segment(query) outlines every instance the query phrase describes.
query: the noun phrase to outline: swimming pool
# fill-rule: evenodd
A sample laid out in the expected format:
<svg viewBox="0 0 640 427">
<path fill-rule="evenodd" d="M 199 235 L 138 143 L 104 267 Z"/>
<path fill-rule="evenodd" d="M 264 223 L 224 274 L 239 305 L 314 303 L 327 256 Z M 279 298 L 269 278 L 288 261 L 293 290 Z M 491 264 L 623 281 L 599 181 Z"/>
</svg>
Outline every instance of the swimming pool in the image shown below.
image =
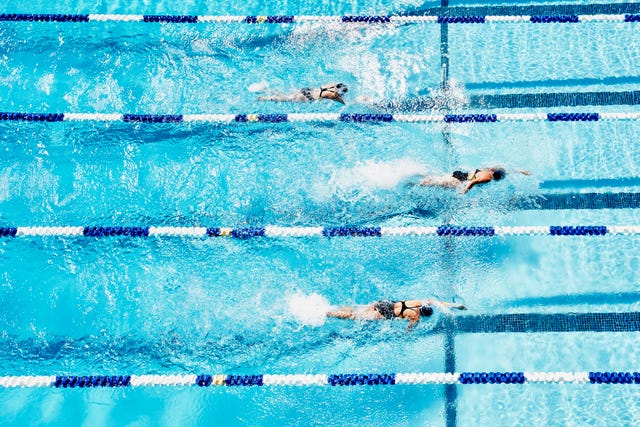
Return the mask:
<svg viewBox="0 0 640 427">
<path fill-rule="evenodd" d="M 637 367 L 638 245 L 635 233 L 615 234 L 615 226 L 638 225 L 637 115 L 639 23 L 603 19 L 595 22 L 561 23 L 503 22 L 468 23 L 358 24 L 315 21 L 294 24 L 102 22 L 0 22 L 0 111 L 66 115 L 62 123 L 0 119 L 2 160 L 0 172 L 0 227 L 17 228 L 0 239 L 1 278 L 0 283 L 0 376 L 341 374 L 479 372 L 633 372 Z M 637 422 L 637 385 L 550 383 L 479 385 L 401 384 L 396 385 L 263 387 L 37 387 L 0 389 L 0 422 L 5 425 L 45 424 L 138 425 L 302 425 L 373 425 L 564 424 L 628 425 Z M 383 15 L 407 13 L 431 16 L 589 16 L 640 13 L 638 5 L 617 3 L 601 6 L 578 2 L 482 5 L 451 1 L 445 10 L 438 4 L 370 1 L 346 4 L 218 3 L 171 5 L 60 2 L 53 11 L 44 2 L 8 3 L 6 13 L 197 15 Z M 451 319 L 441 314 L 406 334 L 406 322 L 352 323 L 331 320 L 319 326 L 306 325 L 290 313 L 288 301 L 318 294 L 333 304 L 362 304 L 382 298 L 436 297 L 464 301 L 470 311 Z M 511 176 L 504 182 L 476 188 L 467 195 L 405 185 L 414 174 L 495 164 L 533 171 L 533 177 Z M 475 227 L 608 225 L 605 236 L 499 235 L 495 236 L 387 235 L 388 227 L 436 227 L 445 224 Z M 256 231 L 266 226 L 295 227 L 381 227 L 380 237 L 271 236 L 246 238 L 206 237 L 208 227 Z M 263 91 L 281 91 L 338 80 L 350 86 L 346 104 L 261 104 L 254 99 Z M 234 120 L 157 123 L 69 119 L 69 113 L 166 114 L 231 114 Z M 83 227 L 204 227 L 199 236 L 87 236 Z M 237 122 L 235 117 L 250 114 L 321 114 L 335 115 L 322 121 L 271 123 Z M 443 115 L 420 123 L 340 121 L 340 114 Z M 547 113 L 599 113 L 598 121 L 550 121 Z M 80 226 L 78 236 L 50 229 L 25 237 L 23 227 Z M 449 114 L 496 115 L 496 121 L 457 123 Z M 506 114 L 535 114 L 543 120 L 503 120 Z"/>
</svg>

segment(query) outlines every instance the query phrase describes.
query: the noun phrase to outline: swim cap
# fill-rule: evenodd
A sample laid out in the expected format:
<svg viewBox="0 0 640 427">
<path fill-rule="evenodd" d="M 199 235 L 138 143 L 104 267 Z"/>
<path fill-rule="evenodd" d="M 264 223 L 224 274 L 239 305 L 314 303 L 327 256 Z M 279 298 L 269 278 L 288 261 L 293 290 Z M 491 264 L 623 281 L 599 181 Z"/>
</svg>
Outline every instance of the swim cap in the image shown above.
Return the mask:
<svg viewBox="0 0 640 427">
<path fill-rule="evenodd" d="M 423 317 L 428 317 L 432 315 L 433 313 L 433 309 L 431 306 L 427 305 L 422 305 L 420 308 L 420 315 Z"/>
<path fill-rule="evenodd" d="M 500 180 L 504 178 L 506 174 L 506 171 L 503 169 L 498 169 L 494 171 L 492 176 L 494 180 Z"/>
</svg>

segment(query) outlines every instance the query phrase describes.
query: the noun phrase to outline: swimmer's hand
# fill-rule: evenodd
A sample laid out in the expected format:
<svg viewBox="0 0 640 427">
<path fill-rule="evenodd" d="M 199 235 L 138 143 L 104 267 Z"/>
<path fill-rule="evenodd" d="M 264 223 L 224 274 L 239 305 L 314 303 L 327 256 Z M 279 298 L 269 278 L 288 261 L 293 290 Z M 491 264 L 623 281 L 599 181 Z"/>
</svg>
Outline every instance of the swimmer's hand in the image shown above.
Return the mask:
<svg viewBox="0 0 640 427">
<path fill-rule="evenodd" d="M 467 310 L 467 307 L 465 305 L 461 304 L 460 304 L 456 306 L 453 306 L 453 308 L 460 310 Z"/>
<path fill-rule="evenodd" d="M 532 175 L 532 173 L 530 171 L 526 170 L 515 170 L 514 172 L 522 174 L 528 176 Z"/>
</svg>

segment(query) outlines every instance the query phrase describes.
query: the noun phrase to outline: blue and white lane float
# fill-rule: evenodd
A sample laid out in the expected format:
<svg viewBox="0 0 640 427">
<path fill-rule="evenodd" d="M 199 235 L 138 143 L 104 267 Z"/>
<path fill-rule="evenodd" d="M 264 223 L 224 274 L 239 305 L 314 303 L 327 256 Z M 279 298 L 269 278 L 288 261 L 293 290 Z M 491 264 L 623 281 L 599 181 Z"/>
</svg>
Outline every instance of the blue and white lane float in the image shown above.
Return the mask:
<svg viewBox="0 0 640 427">
<path fill-rule="evenodd" d="M 414 123 L 485 123 L 508 122 L 588 122 L 630 120 L 640 120 L 640 112 L 559 112 L 537 113 L 496 113 L 424 114 L 387 114 L 365 113 L 276 113 L 262 114 L 258 113 L 246 114 L 144 114 L 100 113 L 72 113 L 0 112 L 0 121 L 13 122 L 116 122 L 139 123 L 217 123 L 221 124 L 268 123 L 273 124 L 291 122 L 320 122 L 385 123 L 395 122 Z"/>
<path fill-rule="evenodd" d="M 640 14 L 630 14 L 536 15 L 426 15 L 406 16 L 384 15 L 332 15 L 326 16 L 310 15 L 262 15 L 159 15 L 123 14 L 40 14 L 18 13 L 1 13 L 0 21 L 19 22 L 61 22 L 76 23 L 99 22 L 137 22 L 171 24 L 222 23 L 265 24 L 289 24 L 313 22 L 326 23 L 367 24 L 402 24 L 406 23 L 461 24 L 509 23 L 560 24 L 595 22 L 640 22 Z"/>
<path fill-rule="evenodd" d="M 0 227 L 0 238 L 40 236 L 116 237 L 180 237 L 197 238 L 228 237 L 240 239 L 257 238 L 306 237 L 374 237 L 397 236 L 478 236 L 488 237 L 497 236 L 591 236 L 624 235 L 631 236 L 640 235 L 640 225 L 616 225 L 612 226 L 592 225 L 512 226 L 475 226 L 443 225 L 436 226 L 366 227 L 361 226 L 287 227 L 276 226 L 231 228 L 227 227 L 152 226 L 39 226 L 17 227 Z"/>
<path fill-rule="evenodd" d="M 640 372 L 481 372 L 435 373 L 327 374 L 291 374 L 285 375 L 271 374 L 250 375 L 206 374 L 144 375 L 90 375 L 86 376 L 66 375 L 32 376 L 0 376 L 0 388 L 67 388 L 124 387 L 147 387 L 154 386 L 177 387 L 194 386 L 201 387 L 224 386 L 348 386 L 385 385 L 446 384 L 515 384 L 538 383 L 597 384 L 640 384 Z"/>
</svg>

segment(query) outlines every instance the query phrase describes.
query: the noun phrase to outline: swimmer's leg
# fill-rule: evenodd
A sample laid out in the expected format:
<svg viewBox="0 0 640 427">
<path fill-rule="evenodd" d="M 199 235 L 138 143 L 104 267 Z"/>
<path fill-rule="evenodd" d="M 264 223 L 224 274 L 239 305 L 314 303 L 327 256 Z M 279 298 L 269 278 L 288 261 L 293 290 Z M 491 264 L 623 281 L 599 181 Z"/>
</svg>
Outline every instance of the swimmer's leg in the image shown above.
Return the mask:
<svg viewBox="0 0 640 427">
<path fill-rule="evenodd" d="M 400 185 L 403 187 L 413 187 L 418 186 L 427 185 L 429 184 L 423 184 L 423 181 L 424 182 L 430 178 L 430 176 L 425 174 L 417 173 L 415 174 L 411 175 L 402 180 Z"/>
<path fill-rule="evenodd" d="M 454 177 L 448 175 L 440 176 L 436 176 L 424 175 L 419 185 L 422 186 L 434 186 L 448 188 L 455 188 L 457 187 L 462 183 Z"/>
<path fill-rule="evenodd" d="M 333 311 L 327 312 L 327 316 L 330 317 L 338 318 L 343 319 L 355 319 L 355 311 L 353 307 L 342 307 L 335 311 Z"/>
<path fill-rule="evenodd" d="M 298 100 L 295 94 L 273 94 L 275 95 L 265 96 L 259 96 L 256 100 L 263 101 L 289 102 L 298 101 Z"/>
</svg>

